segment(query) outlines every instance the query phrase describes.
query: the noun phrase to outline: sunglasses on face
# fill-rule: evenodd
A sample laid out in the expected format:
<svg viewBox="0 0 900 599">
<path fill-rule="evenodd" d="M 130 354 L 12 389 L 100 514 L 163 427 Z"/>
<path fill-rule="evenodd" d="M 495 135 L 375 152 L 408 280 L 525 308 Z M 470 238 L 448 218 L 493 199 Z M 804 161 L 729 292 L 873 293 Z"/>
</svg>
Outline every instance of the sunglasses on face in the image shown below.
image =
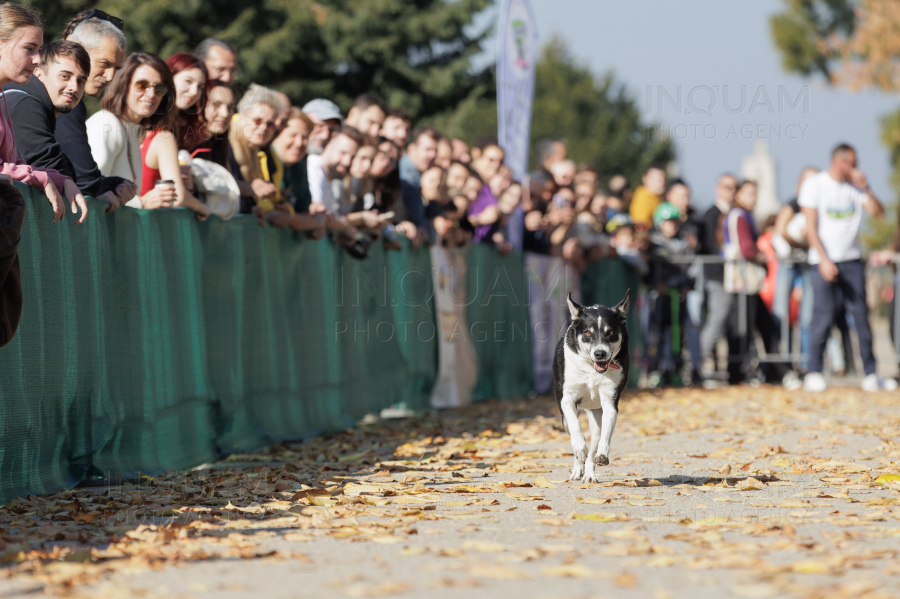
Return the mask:
<svg viewBox="0 0 900 599">
<path fill-rule="evenodd" d="M 85 21 L 92 18 L 100 20 L 108 21 L 120 30 L 123 30 L 124 25 L 124 21 L 120 18 L 112 16 L 100 10 L 94 9 L 89 12 L 84 18 Z"/>
<path fill-rule="evenodd" d="M 148 90 L 152 88 L 155 94 L 160 96 L 165 95 L 168 91 L 168 87 L 163 84 L 151 84 L 150 82 L 143 80 L 140 80 L 133 82 L 133 86 L 139 95 L 144 95 Z"/>
<path fill-rule="evenodd" d="M 260 118 L 253 118 L 252 121 L 256 129 L 264 126 L 267 129 L 274 129 L 277 125 L 275 121 L 266 121 Z"/>
</svg>

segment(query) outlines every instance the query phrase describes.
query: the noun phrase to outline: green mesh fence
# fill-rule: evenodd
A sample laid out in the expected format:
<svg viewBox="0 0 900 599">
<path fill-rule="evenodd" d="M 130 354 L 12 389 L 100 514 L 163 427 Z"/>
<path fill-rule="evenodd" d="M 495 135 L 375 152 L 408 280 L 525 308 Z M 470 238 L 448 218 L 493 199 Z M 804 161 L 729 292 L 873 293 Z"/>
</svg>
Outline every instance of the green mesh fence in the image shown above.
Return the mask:
<svg viewBox="0 0 900 599">
<path fill-rule="evenodd" d="M 479 371 L 473 395 L 474 400 L 493 398 L 513 398 L 527 396 L 533 389 L 533 363 L 528 303 L 528 287 L 525 271 L 524 255 L 520 253 L 501 257 L 492 246 L 474 245 L 469 248 L 467 264 L 467 297 L 466 316 L 478 357 Z"/>
<path fill-rule="evenodd" d="M 365 414 L 401 401 L 411 408 L 427 408 L 436 373 L 437 353 L 430 260 L 427 249 L 385 253 L 378 243 L 365 261 L 355 261 L 328 241 L 311 242 L 301 235 L 259 227 L 253 218 L 213 219 L 199 225 L 189 211 L 144 211 L 124 209 L 103 216 L 103 203 L 89 200 L 93 214 L 79 227 L 71 217 L 54 226 L 48 201 L 33 189 L 20 186 L 29 205 L 19 249 L 26 301 L 17 337 L 0 352 L 0 502 L 28 492 L 50 492 L 79 483 L 90 467 L 112 477 L 133 477 L 138 473 L 193 467 L 227 452 L 256 448 L 274 441 L 344 428 Z"/>
<path fill-rule="evenodd" d="M 77 484 L 89 470 L 113 477 L 192 467 L 230 452 L 254 449 L 276 441 L 346 428 L 362 416 L 399 402 L 412 409 L 427 408 L 437 372 L 437 339 L 430 255 L 426 248 L 386 252 L 376 243 L 367 259 L 358 262 L 327 240 L 309 241 L 303 235 L 259 227 L 254 218 L 212 219 L 198 225 L 191 211 L 120 210 L 104 216 L 104 203 L 88 200 L 93 214 L 79 227 L 70 216 L 55 226 L 47 199 L 29 187 L 20 186 L 29 206 L 19 248 L 25 301 L 19 332 L 10 344 L 0 349 L 0 503 L 27 493 L 51 492 Z M 523 397 L 531 391 L 533 373 L 527 287 L 523 255 L 500 256 L 491 247 L 473 246 L 468 252 L 466 314 L 479 365 L 475 399 Z M 614 260 L 591 264 L 582 282 L 586 302 L 616 303 L 637 279 L 622 263 Z M 639 334 L 630 320 L 633 340 Z"/>
</svg>

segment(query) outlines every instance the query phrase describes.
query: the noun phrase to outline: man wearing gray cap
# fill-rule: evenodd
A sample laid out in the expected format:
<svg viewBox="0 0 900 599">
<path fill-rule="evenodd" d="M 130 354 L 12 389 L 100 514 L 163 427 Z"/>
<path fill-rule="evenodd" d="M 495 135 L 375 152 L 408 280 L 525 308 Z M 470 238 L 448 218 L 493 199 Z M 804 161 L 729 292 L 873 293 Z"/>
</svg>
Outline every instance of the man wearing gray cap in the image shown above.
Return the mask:
<svg viewBox="0 0 900 599">
<path fill-rule="evenodd" d="M 307 153 L 311 155 L 318 155 L 322 153 L 335 131 L 341 127 L 343 120 L 340 110 L 336 104 L 326 99 L 314 99 L 303 106 L 302 110 L 315 124 L 309 138 Z"/>
</svg>

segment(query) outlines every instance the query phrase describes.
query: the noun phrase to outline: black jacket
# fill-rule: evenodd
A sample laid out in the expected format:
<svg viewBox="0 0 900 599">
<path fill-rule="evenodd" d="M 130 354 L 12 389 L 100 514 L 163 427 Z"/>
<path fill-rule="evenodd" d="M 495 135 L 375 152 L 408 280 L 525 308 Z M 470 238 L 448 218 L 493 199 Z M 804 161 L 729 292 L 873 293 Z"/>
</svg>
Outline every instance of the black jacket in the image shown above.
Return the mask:
<svg viewBox="0 0 900 599">
<path fill-rule="evenodd" d="M 53 105 L 44 85 L 36 76 L 32 76 L 26 84 L 9 83 L 2 89 L 9 108 L 9 119 L 12 123 L 15 136 L 17 153 L 24 162 L 36 168 L 53 169 L 68 177 L 75 179 L 75 171 L 72 164 L 55 139 L 56 119 Z"/>
<path fill-rule="evenodd" d="M 702 254 L 720 256 L 720 251 L 719 233 L 720 227 L 720 220 L 724 214 L 714 203 L 703 216 L 699 220 L 702 226 L 701 236 L 699 240 Z M 704 269 L 705 279 L 720 282 L 724 281 L 724 268 L 722 264 L 705 264 Z"/>
<path fill-rule="evenodd" d="M 23 301 L 19 260 L 17 249 L 25 213 L 25 205 L 23 196 L 12 184 L 0 179 L 0 347 L 8 343 L 13 337 L 17 329 L 21 314 Z"/>
<path fill-rule="evenodd" d="M 58 115 L 56 122 L 56 139 L 61 149 L 69 159 L 75 174 L 74 179 L 82 193 L 87 196 L 96 197 L 108 191 L 114 191 L 117 186 L 127 180 L 119 177 L 103 177 L 92 155 L 86 131 L 87 110 L 82 100 L 70 113 Z"/>
</svg>

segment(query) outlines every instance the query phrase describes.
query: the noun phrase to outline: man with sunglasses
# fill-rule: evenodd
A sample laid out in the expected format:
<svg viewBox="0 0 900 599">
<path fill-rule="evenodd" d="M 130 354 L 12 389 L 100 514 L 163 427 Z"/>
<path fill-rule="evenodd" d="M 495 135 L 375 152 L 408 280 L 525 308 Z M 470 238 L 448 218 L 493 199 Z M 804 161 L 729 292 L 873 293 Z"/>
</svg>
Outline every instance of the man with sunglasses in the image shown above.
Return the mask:
<svg viewBox="0 0 900 599">
<path fill-rule="evenodd" d="M 82 193 L 109 202 L 109 213 L 133 198 L 137 190 L 133 183 L 120 177 L 103 177 L 92 155 L 86 131 L 87 110 L 82 100 L 69 113 L 60 115 L 56 124 L 56 139 L 63 152 L 69 159 L 74 170 L 74 178 Z M 90 70 L 83 93 L 97 98 L 109 84 L 125 60 L 126 40 L 121 30 L 122 20 L 97 10 L 74 17 L 64 32 L 65 39 L 81 44 L 87 52 L 90 59 Z"/>
</svg>

